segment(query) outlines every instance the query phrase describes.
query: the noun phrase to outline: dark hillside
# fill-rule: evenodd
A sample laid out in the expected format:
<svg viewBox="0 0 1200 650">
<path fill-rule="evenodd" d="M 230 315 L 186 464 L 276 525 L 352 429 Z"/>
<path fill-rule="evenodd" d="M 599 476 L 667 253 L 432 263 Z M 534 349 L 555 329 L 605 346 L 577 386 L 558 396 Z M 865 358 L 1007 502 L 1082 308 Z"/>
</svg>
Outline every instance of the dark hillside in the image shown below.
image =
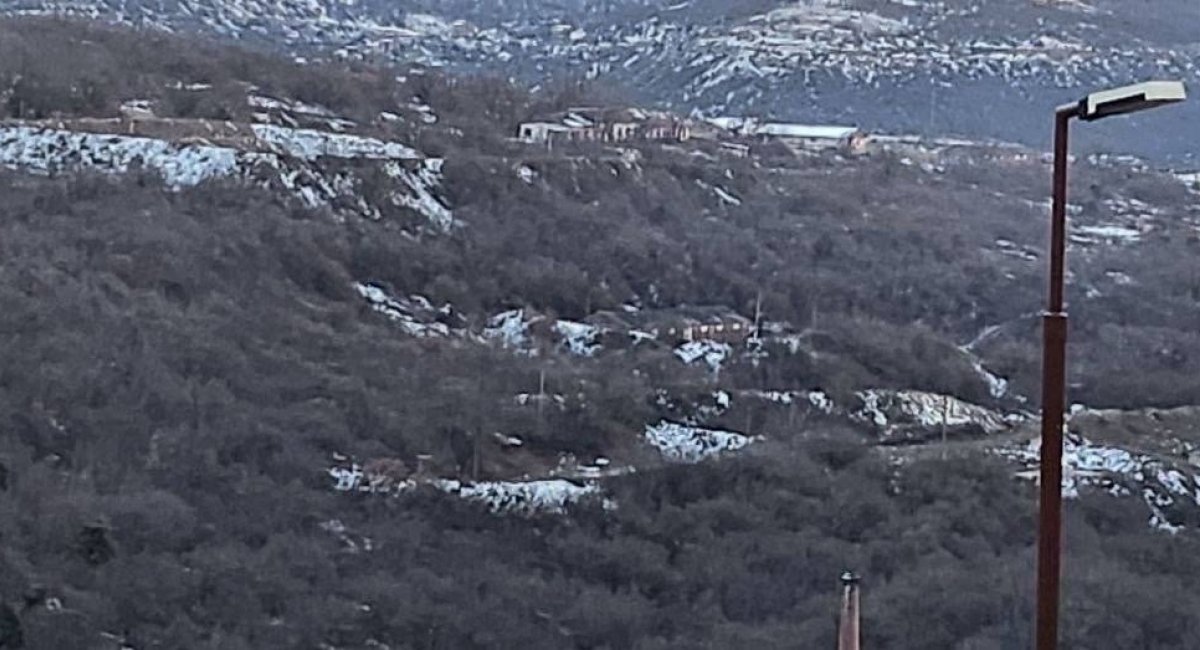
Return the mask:
<svg viewBox="0 0 1200 650">
<path fill-rule="evenodd" d="M 868 420 L 851 411 L 866 389 L 918 389 L 953 395 L 1019 416 L 1036 387 L 1037 335 L 1046 167 L 1026 151 L 875 152 L 865 157 L 721 157 L 703 145 L 533 148 L 509 141 L 512 123 L 536 107 L 503 81 L 292 64 L 237 50 L 66 23 L 0 22 L 0 46 L 31 53 L 38 38 L 55 33 L 71 56 L 0 60 L 10 108 L 46 96 L 47 116 L 107 117 L 124 102 L 192 81 L 238 90 L 221 105 L 242 120 L 251 83 L 282 101 L 321 102 L 365 131 L 446 158 L 435 187 L 457 224 L 440 230 L 420 226 L 390 194 L 403 179 L 378 160 L 316 158 L 304 169 L 325 179 L 355 169 L 350 195 L 384 207 L 371 215 L 304 204 L 300 194 L 236 175 L 171 187 L 145 167 L 76 169 L 4 159 L 0 191 L 0 648 L 581 648 L 819 648 L 831 645 L 837 576 L 849 566 L 866 575 L 867 642 L 872 648 L 1024 648 L 1032 580 L 1032 490 L 991 447 L 920 448 L 908 455 L 880 451 Z M 1185 404 L 1200 394 L 1195 198 L 1176 178 L 1095 162 L 1078 164 L 1072 290 L 1075 400 L 1118 407 Z M 1197 517 L 1179 501 L 1187 527 L 1173 533 L 1148 530 L 1145 504 L 1097 490 L 1069 503 L 1068 647 L 1194 648 L 1200 645 Z M 707 309 L 766 322 L 761 343 L 737 343 L 714 362 L 671 340 L 617 330 L 595 349 L 568 335 L 584 319 L 639 319 Z M 677 463 L 645 442 L 653 423 L 720 427 L 743 451 L 720 459 Z M 559 508 L 515 515 L 489 501 L 454 497 L 530 480 L 592 492 Z M 332 468 L 369 462 L 412 482 L 386 494 L 340 487 Z M 85 80 L 122 79 L 93 106 Z M 981 364 L 1011 380 L 1011 392 L 994 394 Z M 326 96 L 307 94 L 331 78 L 349 89 Z M 39 78 L 35 94 L 10 102 L 23 79 Z M 34 137 L 14 129 L 7 150 Z"/>
</svg>

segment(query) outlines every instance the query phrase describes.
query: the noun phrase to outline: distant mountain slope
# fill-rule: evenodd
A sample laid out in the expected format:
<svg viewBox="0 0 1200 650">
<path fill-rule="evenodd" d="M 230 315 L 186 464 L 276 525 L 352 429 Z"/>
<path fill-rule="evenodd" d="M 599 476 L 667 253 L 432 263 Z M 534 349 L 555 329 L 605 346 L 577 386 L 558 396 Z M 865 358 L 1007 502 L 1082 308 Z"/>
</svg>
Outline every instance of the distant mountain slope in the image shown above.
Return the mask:
<svg viewBox="0 0 1200 650">
<path fill-rule="evenodd" d="M 583 74 L 629 87 L 644 99 L 686 111 L 729 114 L 758 113 L 807 122 L 851 122 L 883 131 L 953 133 L 1044 145 L 1048 109 L 1089 89 L 1162 76 L 1197 80 L 1195 27 L 1200 24 L 1200 5 L 1187 0 L 1132 3 L 1115 0 L 975 0 L 936 4 L 903 0 L 780 0 L 745 3 L 617 1 L 599 2 L 365 2 L 352 4 L 322 0 L 261 3 L 232 0 L 182 0 L 178 2 L 2 0 L 0 7 L 11 13 L 61 13 L 163 28 L 203 31 L 284 48 L 301 55 L 327 51 L 343 57 L 384 58 L 540 80 L 550 75 Z M 1086 148 L 1123 150 L 1188 164 L 1194 152 L 1184 139 L 1152 137 L 1131 126 L 1098 130 L 1080 142 Z M 1154 129 L 1174 133 L 1196 133 L 1200 109 L 1181 109 L 1154 117 Z"/>
</svg>

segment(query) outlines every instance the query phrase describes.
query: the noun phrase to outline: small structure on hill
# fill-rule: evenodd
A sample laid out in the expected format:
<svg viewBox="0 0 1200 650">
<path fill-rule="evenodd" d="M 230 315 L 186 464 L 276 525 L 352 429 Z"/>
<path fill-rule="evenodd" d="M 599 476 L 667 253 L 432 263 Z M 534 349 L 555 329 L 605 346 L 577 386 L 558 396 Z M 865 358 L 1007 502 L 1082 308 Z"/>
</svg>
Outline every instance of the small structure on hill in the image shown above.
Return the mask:
<svg viewBox="0 0 1200 650">
<path fill-rule="evenodd" d="M 728 343 L 740 343 L 755 335 L 754 321 L 723 307 L 704 307 L 682 306 L 669 309 L 644 311 L 629 315 L 633 329 L 645 332 L 657 339 L 673 344 L 703 340 L 709 340 Z"/>
<path fill-rule="evenodd" d="M 561 142 L 592 142 L 615 143 L 638 141 L 687 141 L 691 136 L 691 125 L 689 121 L 671 113 L 633 108 L 604 108 L 582 107 L 540 117 L 535 120 L 521 123 L 518 130 L 518 138 L 524 142 L 554 144 Z"/>
<path fill-rule="evenodd" d="M 828 150 L 839 150 L 849 153 L 863 153 L 869 144 L 869 137 L 863 130 L 853 126 L 825 125 L 814 125 L 778 122 L 761 122 L 755 118 L 735 117 L 718 117 L 707 120 L 708 124 L 716 128 L 727 137 L 739 137 L 765 141 L 780 141 L 796 149 L 813 151 Z"/>
<path fill-rule="evenodd" d="M 837 149 L 852 153 L 860 153 L 866 150 L 868 139 L 866 134 L 856 127 L 844 126 L 829 126 L 782 123 L 768 123 L 760 126 L 755 130 L 755 135 L 764 138 L 776 138 L 796 148 L 812 150 Z"/>
<path fill-rule="evenodd" d="M 547 143 L 551 142 L 556 138 L 566 138 L 566 134 L 570 133 L 570 128 L 558 122 L 537 121 L 522 123 L 520 126 L 519 135 L 519 139 L 526 142 L 537 143 Z"/>
</svg>

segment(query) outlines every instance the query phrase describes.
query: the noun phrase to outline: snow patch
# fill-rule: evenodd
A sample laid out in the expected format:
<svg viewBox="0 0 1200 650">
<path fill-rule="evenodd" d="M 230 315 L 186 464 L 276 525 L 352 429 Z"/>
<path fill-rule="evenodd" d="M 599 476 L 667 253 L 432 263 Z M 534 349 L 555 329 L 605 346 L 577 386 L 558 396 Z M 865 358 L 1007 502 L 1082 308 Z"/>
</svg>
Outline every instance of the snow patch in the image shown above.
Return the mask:
<svg viewBox="0 0 1200 650">
<path fill-rule="evenodd" d="M 602 347 L 595 341 L 601 332 L 599 328 L 589 324 L 563 320 L 555 322 L 554 330 L 563 340 L 564 344 L 571 353 L 578 356 L 593 357 Z"/>
<path fill-rule="evenodd" d="M 724 362 L 732 353 L 732 347 L 727 344 L 709 340 L 689 341 L 675 349 L 675 355 L 688 365 L 703 360 L 714 374 L 719 372 Z"/>
<path fill-rule="evenodd" d="M 567 480 L 553 479 L 525 482 L 491 482 L 465 483 L 453 480 L 440 480 L 432 483 L 437 489 L 465 500 L 483 504 L 493 514 L 513 514 L 527 516 L 542 514 L 565 514 L 569 507 L 586 499 L 601 497 L 602 491 L 598 485 L 589 483 L 581 485 Z M 606 503 L 606 507 L 611 507 L 610 503 Z"/>
<path fill-rule="evenodd" d="M 722 201 L 731 206 L 738 206 L 742 205 L 742 200 L 733 195 L 723 188 L 719 186 L 714 186 L 714 191 Z"/>
<path fill-rule="evenodd" d="M 1189 476 L 1169 466 L 1161 460 L 1147 455 L 1135 453 L 1119 447 L 1094 443 L 1079 436 L 1067 436 L 1064 441 L 1062 486 L 1064 498 L 1078 498 L 1083 489 L 1102 490 L 1116 497 L 1122 497 L 1139 494 L 1150 513 L 1149 524 L 1153 529 L 1173 533 L 1184 530 L 1180 510 L 1200 507 L 1200 476 Z M 994 453 L 1020 465 L 1025 469 L 1017 475 L 1034 481 L 1039 477 L 1040 453 L 1040 438 L 1021 446 L 996 449 Z"/>
<path fill-rule="evenodd" d="M 107 174 L 123 174 L 141 170 L 157 173 L 169 188 L 177 190 L 217 179 L 233 178 L 268 187 L 282 187 L 311 209 L 341 203 L 352 205 L 355 213 L 366 218 L 380 218 L 379 208 L 362 197 L 359 178 L 350 172 L 329 172 L 312 162 L 322 150 L 346 158 L 357 152 L 372 160 L 372 147 L 347 145 L 358 137 L 335 134 L 291 136 L 302 131 L 267 125 L 254 125 L 254 129 L 276 139 L 275 148 L 284 154 L 240 151 L 230 147 L 178 143 L 152 138 L 23 126 L 0 127 L 0 166 L 38 174 L 91 171 Z M 437 197 L 441 184 L 441 159 L 425 159 L 406 165 L 391 160 L 384 170 L 401 188 L 391 193 L 392 202 L 421 214 L 439 231 L 447 231 L 457 224 L 451 211 Z M 400 154 L 383 147 L 382 153 Z M 341 144 L 320 145 L 324 141 Z"/>
<path fill-rule="evenodd" d="M 1129 275 L 1120 271 L 1110 271 L 1105 271 L 1105 275 L 1116 284 L 1120 286 L 1130 286 L 1135 284 L 1135 280 Z"/>
<path fill-rule="evenodd" d="M 826 414 L 832 414 L 834 410 L 834 403 L 824 391 L 810 391 L 807 395 L 807 399 L 811 405 Z"/>
<path fill-rule="evenodd" d="M 489 321 L 483 332 L 483 336 L 488 339 L 499 342 L 503 347 L 520 350 L 527 348 L 530 342 L 529 333 L 529 326 L 532 321 L 527 321 L 525 311 L 520 309 L 503 312 L 494 316 Z"/>
<path fill-rule="evenodd" d="M 255 109 L 284 111 L 304 115 L 323 117 L 334 117 L 334 113 L 325 107 L 296 100 L 286 101 L 262 95 L 250 94 L 247 99 L 250 106 Z"/>
<path fill-rule="evenodd" d="M 371 480 L 358 465 L 331 467 L 326 472 L 334 481 L 333 490 L 341 492 L 353 492 L 391 495 L 396 496 L 414 491 L 425 484 L 447 494 L 484 505 L 491 513 L 530 516 L 540 514 L 565 514 L 568 507 L 586 499 L 603 497 L 601 488 L 593 483 L 582 484 L 560 479 L 525 481 L 465 482 L 447 479 L 437 479 L 419 482 L 411 480 L 383 483 Z M 611 508 L 614 504 L 604 499 L 604 507 Z"/>
<path fill-rule="evenodd" d="M 333 133 L 311 129 L 298 129 L 266 124 L 256 124 L 251 126 L 258 140 L 275 153 L 311 161 L 323 157 L 354 159 L 399 160 L 422 160 L 424 156 L 410 147 L 399 143 L 383 141 L 375 138 L 348 134 Z"/>
<path fill-rule="evenodd" d="M 977 425 L 986 433 L 994 433 L 1007 428 L 1007 424 L 1001 415 L 983 407 L 965 402 L 953 397 L 920 391 L 869 390 L 856 393 L 863 406 L 851 415 L 854 419 L 872 423 L 888 435 L 913 426 L 928 429 L 944 426 L 951 427 Z"/>
<path fill-rule="evenodd" d="M 441 186 L 443 161 L 439 159 L 427 159 L 414 170 L 395 162 L 388 163 L 384 169 L 388 176 L 401 182 L 409 191 L 405 193 L 395 193 L 393 199 L 396 204 L 410 209 L 426 218 L 434 227 L 442 232 L 450 232 L 455 226 L 460 225 L 449 208 L 445 206 L 436 193 Z"/>
<path fill-rule="evenodd" d="M 1081 226 L 1076 228 L 1078 235 L 1073 236 L 1073 242 L 1087 244 L 1103 242 L 1118 244 L 1130 244 L 1137 243 L 1142 237 L 1141 231 L 1136 228 L 1124 225 L 1110 224 L 1111 225 Z"/>
<path fill-rule="evenodd" d="M 647 442 L 659 450 L 665 460 L 672 462 L 692 464 L 727 453 L 740 450 L 762 439 L 733 432 L 702 428 L 664 421 L 656 425 L 647 426 L 644 435 Z"/>
<path fill-rule="evenodd" d="M 419 337 L 442 337 L 449 336 L 450 330 L 446 324 L 438 322 L 422 322 L 414 315 L 421 311 L 428 311 L 432 308 L 427 300 L 419 296 L 407 299 L 399 299 L 389 296 L 380 286 L 369 283 L 355 283 L 354 287 L 358 294 L 368 302 L 373 310 L 382 314 L 397 324 L 408 334 Z"/>
<path fill-rule="evenodd" d="M 22 126 L 0 127 L 0 164 L 8 168 L 47 174 L 75 170 L 89 170 L 118 174 L 140 169 L 157 172 L 168 186 L 176 189 L 197 185 L 208 180 L 231 176 L 238 172 L 242 156 L 232 148 L 201 145 L 180 146 L 161 140 L 137 137 L 87 133 Z"/>
<path fill-rule="evenodd" d="M 750 395 L 775 403 L 785 405 L 792 405 L 795 401 L 794 394 L 790 392 L 766 390 L 754 391 Z"/>
</svg>

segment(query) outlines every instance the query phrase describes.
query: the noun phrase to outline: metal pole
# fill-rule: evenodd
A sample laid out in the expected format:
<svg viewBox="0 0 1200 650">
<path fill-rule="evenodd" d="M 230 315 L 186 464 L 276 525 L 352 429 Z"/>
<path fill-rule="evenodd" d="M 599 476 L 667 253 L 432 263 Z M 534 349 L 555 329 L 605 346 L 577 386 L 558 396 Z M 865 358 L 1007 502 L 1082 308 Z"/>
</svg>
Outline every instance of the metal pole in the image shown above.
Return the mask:
<svg viewBox="0 0 1200 650">
<path fill-rule="evenodd" d="M 1056 650 L 1058 645 L 1058 628 L 1060 597 L 1062 524 L 1061 519 L 1062 501 L 1061 496 L 1063 432 L 1066 380 L 1066 345 L 1068 318 L 1064 302 L 1065 275 L 1067 177 L 1069 121 L 1078 114 L 1077 106 L 1062 107 L 1056 112 L 1049 281 L 1049 297 L 1047 311 L 1043 314 L 1044 335 L 1042 397 L 1042 421 L 1040 463 L 1040 514 L 1038 548 L 1038 572 L 1036 650 Z"/>
<path fill-rule="evenodd" d="M 842 574 L 843 592 L 843 599 L 839 619 L 838 650 L 861 650 L 861 633 L 859 589 L 859 577 L 848 571 Z"/>
</svg>

